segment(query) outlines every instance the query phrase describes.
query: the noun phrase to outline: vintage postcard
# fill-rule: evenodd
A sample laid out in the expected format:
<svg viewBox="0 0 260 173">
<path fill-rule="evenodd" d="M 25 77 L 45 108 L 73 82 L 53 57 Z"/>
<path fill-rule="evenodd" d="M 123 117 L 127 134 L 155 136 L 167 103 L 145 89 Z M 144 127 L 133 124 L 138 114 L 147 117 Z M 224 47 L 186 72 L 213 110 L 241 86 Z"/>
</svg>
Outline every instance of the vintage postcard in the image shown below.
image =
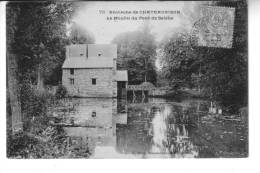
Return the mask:
<svg viewBox="0 0 260 173">
<path fill-rule="evenodd" d="M 118 1 L 113 2 L 99 1 L 89 1 L 13 2 L 6 3 L 6 19 L 7 107 L 6 115 L 7 123 L 7 135 L 6 156 L 10 159 L 31 159 L 40 158 L 44 159 L 63 158 L 105 159 L 166 158 L 248 158 L 249 143 L 248 133 L 248 9 L 246 0 L 228 0 L 226 1 Z"/>
</svg>

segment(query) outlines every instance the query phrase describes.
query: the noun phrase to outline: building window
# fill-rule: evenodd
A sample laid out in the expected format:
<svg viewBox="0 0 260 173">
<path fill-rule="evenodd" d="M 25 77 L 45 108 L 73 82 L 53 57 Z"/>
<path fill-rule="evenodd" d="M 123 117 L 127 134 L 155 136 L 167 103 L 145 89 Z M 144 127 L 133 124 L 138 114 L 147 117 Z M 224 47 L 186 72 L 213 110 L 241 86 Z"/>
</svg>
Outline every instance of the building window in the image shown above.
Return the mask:
<svg viewBox="0 0 260 173">
<path fill-rule="evenodd" d="M 93 111 L 92 113 L 92 117 L 96 117 L 96 111 Z"/>
<path fill-rule="evenodd" d="M 70 84 L 73 85 L 74 85 L 74 79 L 72 78 L 70 78 Z"/>
<path fill-rule="evenodd" d="M 96 85 L 96 78 L 92 78 L 92 85 Z"/>
<path fill-rule="evenodd" d="M 70 74 L 73 75 L 74 75 L 74 69 L 72 67 L 70 70 Z"/>
</svg>

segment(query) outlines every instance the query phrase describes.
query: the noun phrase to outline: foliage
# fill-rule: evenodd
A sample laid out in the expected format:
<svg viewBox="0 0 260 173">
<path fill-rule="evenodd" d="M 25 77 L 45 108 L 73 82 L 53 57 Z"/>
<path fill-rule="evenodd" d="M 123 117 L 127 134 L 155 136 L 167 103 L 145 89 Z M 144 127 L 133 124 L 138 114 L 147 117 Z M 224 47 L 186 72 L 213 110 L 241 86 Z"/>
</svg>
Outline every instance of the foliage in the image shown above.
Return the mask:
<svg viewBox="0 0 260 173">
<path fill-rule="evenodd" d="M 198 70 L 198 63 L 196 62 L 197 54 L 192 47 L 192 46 L 189 39 L 189 34 L 186 32 L 179 32 L 172 35 L 171 38 L 164 42 L 163 42 L 161 46 L 164 54 L 162 61 L 161 59 L 162 69 L 163 69 L 161 73 L 162 77 L 166 78 L 174 88 L 178 88 L 182 86 L 190 86 L 191 84 L 191 78 L 192 74 L 197 72 Z"/>
<path fill-rule="evenodd" d="M 67 94 L 67 90 L 63 85 L 59 85 L 56 91 L 56 95 L 55 93 L 56 98 L 64 98 Z"/>
<path fill-rule="evenodd" d="M 9 135 L 7 139 L 7 157 L 15 157 L 20 156 L 22 158 L 26 158 L 27 155 L 30 148 L 37 143 L 37 140 L 30 138 L 24 134 L 23 133 L 19 133 L 14 136 Z M 26 148 L 28 149 L 25 149 Z"/>
<path fill-rule="evenodd" d="M 247 56 L 247 6 L 246 2 L 241 0 L 242 1 L 222 2 L 214 2 L 213 5 L 234 7 L 236 8 L 233 45 L 232 49 L 215 48 L 192 46 L 192 42 L 187 38 L 191 37 L 188 32 L 180 33 L 182 32 L 177 32 L 161 46 L 164 54 L 162 61 L 163 66 L 161 76 L 170 81 L 171 85 L 176 85 L 179 87 L 183 86 L 194 87 L 192 86 L 201 87 L 204 94 L 212 99 L 220 102 L 226 106 L 230 106 L 237 110 L 241 105 L 247 105 L 247 62 L 248 64 Z"/>
<path fill-rule="evenodd" d="M 118 69 L 123 69 L 128 70 L 129 82 L 131 84 L 139 84 L 145 81 L 145 80 L 150 82 L 156 84 L 155 58 L 156 56 L 156 45 L 154 37 L 150 30 L 148 26 L 146 26 L 140 30 L 132 32 L 128 32 L 124 33 L 118 35 L 114 38 L 113 43 L 117 44 L 118 52 L 118 56 L 117 63 Z"/>
<path fill-rule="evenodd" d="M 25 133 L 16 134 L 15 136 L 9 136 L 7 141 L 8 145 L 7 153 L 7 157 L 12 158 L 87 158 L 91 155 L 91 151 L 87 144 L 80 147 L 72 147 L 68 144 L 69 139 L 61 128 L 57 127 L 51 127 L 49 126 L 36 136 L 29 135 Z"/>
<path fill-rule="evenodd" d="M 69 39 L 72 44 L 93 44 L 95 41 L 94 35 L 74 22 L 71 27 L 70 30 L 70 34 Z"/>
<path fill-rule="evenodd" d="M 90 150 L 87 144 L 80 148 L 72 147 L 68 147 L 67 142 L 68 138 L 63 130 L 59 127 L 52 127 L 50 123 L 51 119 L 51 112 L 50 107 L 55 107 L 56 99 L 51 95 L 47 93 L 37 91 L 33 85 L 31 84 L 29 79 L 25 78 L 20 85 L 21 87 L 21 97 L 24 131 L 18 134 L 12 135 L 9 129 L 7 132 L 7 157 L 12 158 L 61 158 L 59 157 L 68 158 L 87 158 L 90 154 Z M 61 90 L 61 93 L 64 92 L 64 87 L 60 86 Z"/>
<path fill-rule="evenodd" d="M 14 57 L 12 62 L 17 63 L 18 67 L 9 63 L 8 68 L 14 69 L 18 79 L 19 85 L 13 87 L 17 88 L 19 92 L 17 93 L 20 100 L 16 100 L 16 105 L 21 105 L 21 110 L 23 117 L 24 132 L 14 135 L 11 134 L 11 115 L 11 110 L 10 97 L 7 98 L 7 118 L 8 122 L 7 137 L 7 153 L 8 157 L 37 158 L 43 158 L 47 157 L 54 158 L 64 154 L 59 154 L 59 150 L 53 150 L 63 144 L 65 136 L 61 136 L 55 133 L 50 137 L 45 134 L 49 126 L 49 106 L 54 103 L 54 97 L 43 90 L 40 92 L 36 90 L 35 84 L 43 83 L 56 85 L 61 79 L 61 67 L 65 57 L 65 46 L 70 43 L 67 33 L 67 26 L 70 22 L 73 13 L 75 9 L 75 3 L 67 2 L 9 2 L 6 7 L 7 19 L 7 52 Z M 72 150 L 67 150 L 67 154 L 71 154 Z M 13 78 L 16 76 L 8 76 L 8 79 Z M 61 93 L 65 93 L 63 89 Z M 57 131 L 54 128 L 53 132 Z M 9 55 L 8 59 L 11 60 Z"/>
<path fill-rule="evenodd" d="M 30 83 L 28 79 L 25 78 L 20 85 L 21 89 L 21 106 L 23 117 L 24 130 L 27 131 L 31 131 L 29 132 L 35 131 L 35 129 L 45 128 L 48 124 L 48 116 L 47 118 L 48 109 L 53 99 L 54 99 L 52 95 L 48 93 L 44 92 L 38 92 L 35 87 Z"/>
<path fill-rule="evenodd" d="M 60 75 L 53 72 L 57 71 L 56 69 L 61 67 L 61 65 L 64 60 L 65 56 L 65 52 L 64 48 L 67 43 L 66 26 L 73 12 L 73 7 L 72 3 L 54 2 L 38 2 L 30 3 L 32 2 L 13 3 L 11 2 L 7 4 L 7 14 L 9 14 L 9 11 L 16 9 L 16 13 L 17 17 L 15 20 L 16 24 L 15 25 L 14 39 L 13 44 L 9 45 L 12 47 L 12 53 L 19 55 L 18 62 L 20 78 L 23 78 L 23 74 L 30 73 L 35 84 L 37 82 L 36 78 L 38 78 L 37 73 L 39 70 L 41 75 L 46 75 L 42 78 L 48 78 L 52 76 L 53 81 L 46 81 L 50 83 L 54 83 L 57 82 Z M 14 22 L 12 18 L 7 18 L 7 24 Z M 61 69 L 60 72 L 61 75 Z"/>
</svg>

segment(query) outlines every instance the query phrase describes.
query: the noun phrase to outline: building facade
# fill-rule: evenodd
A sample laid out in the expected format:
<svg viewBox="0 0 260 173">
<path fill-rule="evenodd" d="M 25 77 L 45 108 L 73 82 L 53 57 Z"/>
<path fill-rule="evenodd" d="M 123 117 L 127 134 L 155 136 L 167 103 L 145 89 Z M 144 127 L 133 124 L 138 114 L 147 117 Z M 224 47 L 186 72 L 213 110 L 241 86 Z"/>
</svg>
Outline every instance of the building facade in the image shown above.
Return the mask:
<svg viewBox="0 0 260 173">
<path fill-rule="evenodd" d="M 78 44 L 76 45 L 71 45 L 66 47 L 66 58 L 62 68 L 63 69 L 62 80 L 62 84 L 66 87 L 69 96 L 86 97 L 118 97 L 118 86 L 122 87 L 120 86 L 123 82 L 126 88 L 128 78 L 127 77 L 127 71 L 119 71 L 116 69 L 117 49 L 116 45 L 110 44 Z"/>
</svg>

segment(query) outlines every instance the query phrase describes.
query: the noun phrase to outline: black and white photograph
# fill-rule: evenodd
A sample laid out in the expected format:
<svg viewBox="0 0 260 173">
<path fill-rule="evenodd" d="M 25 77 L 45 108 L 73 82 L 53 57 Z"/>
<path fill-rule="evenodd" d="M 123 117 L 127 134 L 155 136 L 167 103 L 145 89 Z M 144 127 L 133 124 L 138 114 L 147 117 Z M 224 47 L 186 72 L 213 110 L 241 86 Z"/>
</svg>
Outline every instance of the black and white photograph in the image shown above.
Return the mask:
<svg viewBox="0 0 260 173">
<path fill-rule="evenodd" d="M 6 15 L 6 138 L 6 142 L 6 157 L 11 160 L 36 159 L 146 159 L 205 158 L 248 158 L 250 147 L 248 121 L 248 4 L 246 0 L 229 0 L 225 1 L 57 1 L 9 2 L 5 3 Z"/>
</svg>

